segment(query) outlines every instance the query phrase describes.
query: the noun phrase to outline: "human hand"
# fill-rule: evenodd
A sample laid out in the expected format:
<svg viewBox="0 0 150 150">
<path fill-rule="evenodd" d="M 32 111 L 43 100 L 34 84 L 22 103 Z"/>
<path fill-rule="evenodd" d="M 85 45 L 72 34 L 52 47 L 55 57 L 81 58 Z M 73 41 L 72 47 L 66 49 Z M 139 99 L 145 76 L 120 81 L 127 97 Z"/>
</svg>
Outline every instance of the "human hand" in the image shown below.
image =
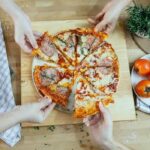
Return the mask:
<svg viewBox="0 0 150 150">
<path fill-rule="evenodd" d="M 30 20 L 28 16 L 22 12 L 21 11 L 17 18 L 13 19 L 14 20 L 15 34 L 15 40 L 18 45 L 26 52 L 31 53 L 32 49 L 34 48 L 38 48 L 38 46 L 36 40 L 36 39 L 32 30 L 31 24 Z"/>
<path fill-rule="evenodd" d="M 39 102 L 25 104 L 20 106 L 16 106 L 19 107 L 16 109 L 19 109 L 19 112 L 21 116 L 19 117 L 21 117 L 20 121 L 22 122 L 23 121 L 36 122 L 40 123 L 42 122 L 47 118 L 49 114 L 53 109 L 55 105 L 55 103 L 53 103 L 50 99 L 44 98 L 43 98 L 39 100 Z"/>
<path fill-rule="evenodd" d="M 104 107 L 102 103 L 99 103 L 99 106 L 100 112 L 93 116 L 91 116 L 84 118 L 83 122 L 88 126 L 89 130 L 89 132 L 93 141 L 98 145 L 101 145 L 107 142 L 112 142 L 113 139 L 112 130 L 113 127 L 112 120 L 111 116 L 108 110 Z"/>
<path fill-rule="evenodd" d="M 38 48 L 37 43 L 35 39 L 34 35 L 32 31 L 31 23 L 29 17 L 16 5 L 13 0 L 1 0 L 0 3 L 0 7 L 9 14 L 12 18 L 14 23 L 15 31 L 15 40 L 18 45 L 26 52 L 31 52 L 33 48 Z"/>
<path fill-rule="evenodd" d="M 108 33 L 112 32 L 115 27 L 120 14 L 122 10 L 131 0 L 111 0 L 110 2 L 105 5 L 105 6 L 94 18 L 90 18 L 88 19 L 89 23 L 90 23 L 95 26 L 95 32 L 102 31 Z"/>
</svg>

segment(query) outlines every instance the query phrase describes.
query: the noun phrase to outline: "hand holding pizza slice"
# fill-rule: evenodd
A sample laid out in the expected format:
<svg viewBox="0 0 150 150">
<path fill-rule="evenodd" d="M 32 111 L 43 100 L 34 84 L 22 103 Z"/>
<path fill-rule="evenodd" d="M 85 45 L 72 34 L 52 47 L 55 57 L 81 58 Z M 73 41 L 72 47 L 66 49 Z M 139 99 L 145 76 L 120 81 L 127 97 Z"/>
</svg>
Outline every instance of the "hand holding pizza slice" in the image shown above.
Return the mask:
<svg viewBox="0 0 150 150">
<path fill-rule="evenodd" d="M 105 106 L 109 104 L 109 103 L 113 103 L 112 95 L 106 95 L 105 93 L 101 92 L 99 92 L 96 88 L 91 86 L 88 82 L 88 81 L 83 78 L 79 78 L 76 80 L 78 80 L 76 84 L 75 101 L 75 117 L 80 118 L 86 117 L 87 116 L 96 114 L 99 110 L 98 106 L 100 101 L 101 102 L 105 105 Z"/>
<path fill-rule="evenodd" d="M 46 96 L 52 99 L 53 101 L 54 102 L 63 105 L 61 106 L 66 106 L 68 99 L 69 96 L 71 91 L 71 87 L 73 83 L 73 73 L 71 70 L 63 68 L 57 67 L 53 67 L 46 65 L 42 66 L 35 66 L 34 72 L 33 75 L 35 84 L 38 90 L 41 94 L 41 95 Z"/>
</svg>

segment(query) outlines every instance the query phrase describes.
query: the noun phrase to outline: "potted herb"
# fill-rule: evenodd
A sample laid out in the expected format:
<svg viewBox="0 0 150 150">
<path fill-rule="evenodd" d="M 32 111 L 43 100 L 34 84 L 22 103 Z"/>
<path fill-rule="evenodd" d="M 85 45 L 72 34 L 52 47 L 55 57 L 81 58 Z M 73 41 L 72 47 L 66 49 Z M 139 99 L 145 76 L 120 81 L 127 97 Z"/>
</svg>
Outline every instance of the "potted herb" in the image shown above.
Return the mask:
<svg viewBox="0 0 150 150">
<path fill-rule="evenodd" d="M 141 6 L 136 5 L 134 6 L 132 6 L 127 9 L 128 13 L 129 13 L 129 17 L 127 21 L 127 27 L 131 33 L 133 33 L 140 37 L 145 38 L 149 38 L 150 40 L 150 6 L 145 7 L 140 5 Z"/>
</svg>

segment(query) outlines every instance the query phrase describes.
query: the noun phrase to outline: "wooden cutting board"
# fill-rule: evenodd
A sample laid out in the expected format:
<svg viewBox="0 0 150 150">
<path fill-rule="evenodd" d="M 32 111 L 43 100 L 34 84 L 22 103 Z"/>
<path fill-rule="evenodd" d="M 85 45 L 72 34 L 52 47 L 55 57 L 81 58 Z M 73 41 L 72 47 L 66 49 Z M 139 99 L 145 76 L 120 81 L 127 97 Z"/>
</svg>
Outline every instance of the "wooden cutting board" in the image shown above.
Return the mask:
<svg viewBox="0 0 150 150">
<path fill-rule="evenodd" d="M 126 45 L 125 37 L 123 29 L 121 25 L 117 25 L 117 26 L 115 30 L 109 37 L 107 41 L 111 43 L 117 54 L 119 59 L 120 67 L 120 80 L 117 93 L 114 96 L 115 103 L 109 106 L 110 111 L 112 115 L 114 121 L 127 120 L 133 120 L 136 118 L 135 115 L 135 110 L 130 79 L 129 65 L 128 61 Z M 38 100 L 39 96 L 33 84 L 31 72 L 32 61 L 32 57 L 29 55 L 22 52 L 21 55 L 21 103 L 24 104 L 30 102 L 34 102 Z M 88 26 L 88 25 L 87 21 L 83 20 L 67 20 L 65 21 L 51 21 L 33 22 L 33 30 L 41 32 L 47 31 L 52 34 L 54 34 L 62 30 L 78 27 L 84 27 Z M 73 118 L 73 116 L 69 114 L 63 113 L 56 110 L 54 110 L 42 124 L 28 123 L 24 123 L 21 125 L 25 127 L 28 126 L 39 126 L 54 125 L 69 124 L 73 124 L 80 123 L 83 121 L 80 119 Z"/>
</svg>

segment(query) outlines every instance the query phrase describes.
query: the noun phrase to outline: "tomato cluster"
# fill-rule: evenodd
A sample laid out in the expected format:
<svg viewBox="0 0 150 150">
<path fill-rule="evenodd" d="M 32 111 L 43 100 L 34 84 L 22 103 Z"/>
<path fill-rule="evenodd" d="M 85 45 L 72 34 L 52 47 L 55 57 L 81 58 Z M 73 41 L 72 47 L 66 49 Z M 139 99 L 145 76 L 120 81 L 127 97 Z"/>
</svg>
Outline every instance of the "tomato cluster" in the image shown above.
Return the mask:
<svg viewBox="0 0 150 150">
<path fill-rule="evenodd" d="M 149 98 L 150 96 L 150 60 L 144 59 L 139 59 L 135 61 L 134 66 L 134 70 L 141 76 L 147 77 L 147 79 L 145 80 L 140 81 L 135 87 L 135 90 L 138 95 L 142 97 Z"/>
</svg>

